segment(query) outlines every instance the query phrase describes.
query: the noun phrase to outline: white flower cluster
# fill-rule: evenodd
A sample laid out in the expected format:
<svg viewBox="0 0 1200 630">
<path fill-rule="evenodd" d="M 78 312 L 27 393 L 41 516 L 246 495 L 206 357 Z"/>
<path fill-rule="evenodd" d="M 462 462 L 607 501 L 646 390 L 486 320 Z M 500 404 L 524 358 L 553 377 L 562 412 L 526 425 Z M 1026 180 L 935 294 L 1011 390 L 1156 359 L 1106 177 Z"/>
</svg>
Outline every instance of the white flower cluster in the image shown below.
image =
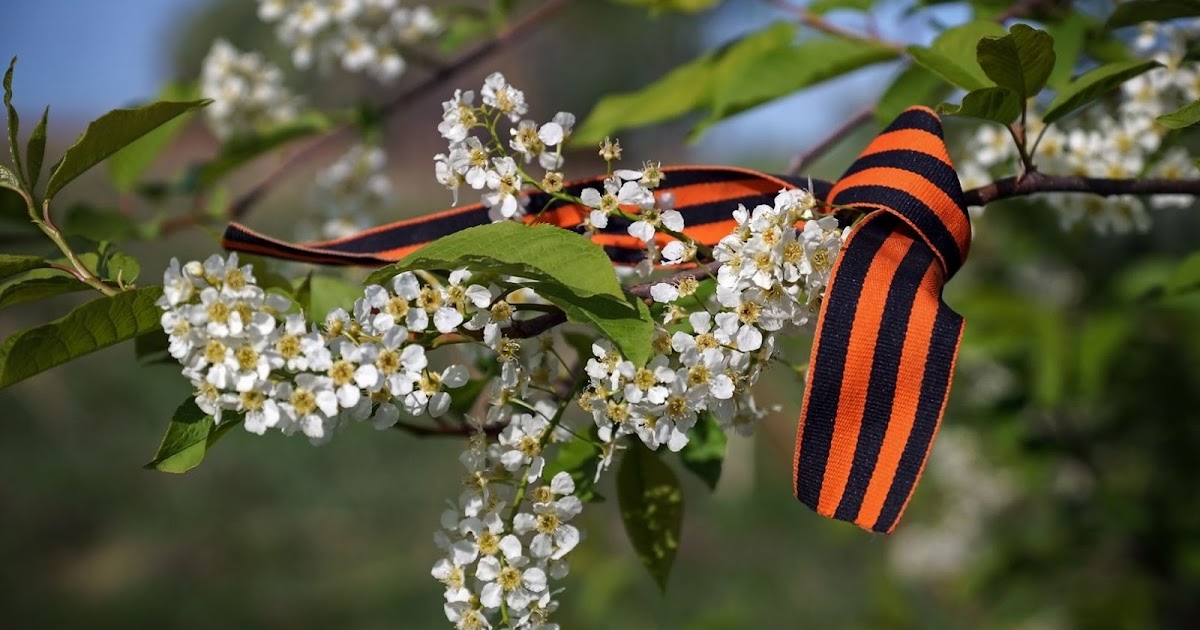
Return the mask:
<svg viewBox="0 0 1200 630">
<path fill-rule="evenodd" d="M 393 188 L 386 172 L 387 157 L 381 146 L 355 145 L 347 154 L 316 175 L 314 200 L 324 215 L 320 227 L 321 238 L 329 239 L 345 237 L 368 228 L 379 211 L 383 209 L 393 201 Z"/>
<path fill-rule="evenodd" d="M 1192 163 L 1185 149 L 1177 147 L 1165 151 L 1161 148 L 1168 130 L 1156 123 L 1155 118 L 1200 98 L 1200 63 L 1184 60 L 1189 38 L 1194 40 L 1193 29 L 1180 29 L 1169 24 L 1147 23 L 1134 44 L 1134 52 L 1157 60 L 1165 65 L 1124 82 L 1115 111 L 1096 110 L 1047 129 L 1036 117 L 1029 122 L 1028 138 L 1042 136 L 1033 159 L 1039 170 L 1050 173 L 1103 178 L 1157 177 L 1175 179 L 1200 177 L 1200 171 Z M 1131 195 L 1105 197 L 1083 193 L 1051 193 L 1043 197 L 1057 210 L 1063 230 L 1088 222 L 1097 233 L 1147 232 L 1152 220 L 1141 198 Z M 979 129 L 964 153 L 974 158 L 960 162 L 959 171 L 964 189 L 989 184 L 993 175 L 1007 175 L 1020 166 L 1016 147 L 1006 130 L 990 124 Z M 1191 195 L 1158 195 L 1148 198 L 1152 208 L 1187 207 L 1194 201 Z"/>
<path fill-rule="evenodd" d="M 535 183 L 516 160 L 526 165 L 535 160 L 545 173 L 543 187 L 554 193 L 562 189 L 562 146 L 571 133 L 575 120 L 574 115 L 561 111 L 549 122 L 539 125 L 535 121 L 521 118 L 529 111 L 524 93 L 508 83 L 501 73 L 496 72 L 487 77 L 480 93 L 481 104 L 476 106 L 476 92 L 456 90 L 453 98 L 443 103 L 443 118 L 437 129 L 448 142 L 448 152 L 435 156 L 435 174 L 438 181 L 452 191 L 456 204 L 458 191 L 464 184 L 482 193 L 482 202 L 490 208 L 493 221 L 522 216 L 529 199 L 522 193 L 523 186 Z M 509 143 L 503 142 L 497 128 L 504 117 L 516 126 L 509 128 Z M 485 134 L 481 140 L 477 132 Z"/>
<path fill-rule="evenodd" d="M 816 200 L 805 190 L 784 190 L 777 195 L 774 206 L 761 205 L 751 212 L 742 207 L 734 213 L 739 226 L 714 249 L 714 256 L 722 264 L 717 276 L 716 306 L 710 313 L 708 306 L 694 297 L 699 283 L 692 278 L 675 285 L 660 282 L 650 290 L 655 301 L 668 304 L 665 324 L 685 328 L 672 334 L 661 328 L 654 342 L 654 355 L 644 367 L 635 366 L 604 341 L 596 343 L 586 369 L 591 382 L 581 401 L 592 414 L 602 440 L 611 444 L 624 435 L 635 434 L 652 450 L 664 445 L 676 452 L 688 443 L 688 431 L 696 424 L 699 412 L 710 412 L 723 427 L 748 434 L 767 413 L 758 407 L 750 391 L 774 353 L 776 332 L 799 332 L 814 322 L 835 260 L 846 235 L 834 217 L 812 218 Z M 680 302 L 693 299 L 700 308 L 685 317 Z M 796 222 L 805 220 L 804 227 L 797 231 Z"/>
<path fill-rule="evenodd" d="M 381 82 L 391 82 L 401 75 L 407 66 L 402 54 L 405 47 L 437 34 L 443 26 L 427 6 L 403 7 L 398 0 L 259 0 L 258 15 L 264 22 L 276 24 L 278 38 L 292 49 L 293 63 L 300 68 L 311 68 L 315 58 L 337 60 L 346 71 L 366 74 Z"/>
<path fill-rule="evenodd" d="M 954 578 L 963 574 L 986 552 L 986 527 L 996 514 L 1008 506 L 1018 497 L 1010 471 L 989 466 L 981 451 L 979 437 L 969 429 L 947 427 L 942 429 L 930 457 L 927 477 L 944 494 L 937 520 L 932 523 L 910 523 L 896 532 L 889 543 L 890 562 L 899 573 L 908 578 L 936 581 Z"/>
<path fill-rule="evenodd" d="M 224 411 L 244 415 L 247 430 L 260 434 L 273 427 L 289 434 L 300 431 L 314 441 L 326 440 L 343 422 L 369 420 L 378 428 L 389 428 L 403 415 L 440 417 L 452 402 L 446 390 L 463 386 L 469 377 L 466 367 L 453 364 L 440 371 L 431 368 L 423 346 L 410 341 L 410 336 L 455 332 L 459 327 L 475 331 L 491 323 L 490 309 L 497 290 L 469 282 L 471 273 L 461 270 L 451 273 L 445 283 L 428 274 L 400 273 L 386 286 L 368 286 L 350 314 L 340 308 L 329 313 L 321 326 L 307 326 L 303 314 L 287 314 L 291 301 L 257 287 L 250 266 L 238 267 L 235 253 L 226 259 L 213 255 L 205 263 L 173 261 L 164 276 L 164 294 L 158 304 L 164 311 L 161 322 L 170 339 L 169 353 L 183 365 L 183 372 L 196 388 L 196 403 L 220 423 Z"/>
<path fill-rule="evenodd" d="M 260 129 L 285 122 L 295 117 L 299 107 L 299 101 L 283 84 L 282 73 L 279 68 L 263 60 L 258 53 L 241 53 L 226 41 L 217 39 L 202 63 L 201 94 L 214 102 L 204 110 L 215 133 L 222 139 L 252 133 Z"/>
<path fill-rule="evenodd" d="M 687 261 L 695 254 L 695 248 L 680 242 L 660 252 L 655 241 L 656 231 L 681 232 L 684 227 L 682 215 L 673 208 L 673 196 L 653 194 L 665 176 L 658 163 L 646 162 L 640 170 L 618 169 L 597 188 L 585 188 L 578 199 L 567 198 L 563 192 L 563 145 L 570 136 L 576 119 L 573 113 L 559 112 L 548 122 L 542 124 L 524 117 L 529 108 L 523 92 L 509 84 L 500 72 L 487 77 L 480 93 L 481 105 L 475 105 L 476 93 L 457 89 L 452 99 L 443 103 L 443 117 L 437 129 L 449 143 L 447 152 L 435 156 L 435 175 L 439 183 L 451 190 L 457 203 L 459 189 L 464 185 L 482 192 L 481 198 L 493 221 L 519 218 L 526 215 L 529 198 L 522 190 L 527 186 L 580 203 L 592 209 L 583 224 L 588 233 L 607 227 L 611 217 L 622 216 L 631 221 L 627 232 L 646 243 L 647 255 L 637 271 L 648 276 L 653 264 L 661 260 L 673 265 Z M 598 152 L 610 164 L 621 158 L 621 148 L 618 142 L 606 139 Z M 507 144 L 503 141 L 497 127 L 505 117 L 511 124 Z M 542 173 L 535 178 L 527 169 L 535 160 Z"/>
<path fill-rule="evenodd" d="M 551 441 L 567 438 L 557 426 L 565 407 L 542 402 L 533 407 L 533 412 L 515 415 L 496 441 L 490 443 L 478 432 L 460 459 L 467 471 L 463 493 L 441 516 L 441 530 L 435 534 L 435 542 L 446 554 L 432 567 L 431 575 L 445 585 L 445 614 L 458 629 L 491 628 L 495 622 L 515 630 L 557 630 L 558 625 L 549 623 L 549 616 L 559 605 L 548 581 L 565 577 L 569 571 L 565 557 L 581 540 L 580 530 L 569 522 L 583 510 L 572 477 L 563 471 L 546 480 L 544 451 Z"/>
</svg>

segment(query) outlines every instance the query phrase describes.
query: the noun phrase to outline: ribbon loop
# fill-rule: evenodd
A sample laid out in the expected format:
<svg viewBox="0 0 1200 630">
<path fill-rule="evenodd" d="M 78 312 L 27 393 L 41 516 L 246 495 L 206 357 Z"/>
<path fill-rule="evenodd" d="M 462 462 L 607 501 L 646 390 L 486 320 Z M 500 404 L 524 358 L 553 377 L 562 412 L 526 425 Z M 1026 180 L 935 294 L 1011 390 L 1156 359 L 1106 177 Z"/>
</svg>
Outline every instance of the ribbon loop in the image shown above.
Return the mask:
<svg viewBox="0 0 1200 630">
<path fill-rule="evenodd" d="M 817 324 L 805 396 L 797 436 L 794 484 L 797 498 L 822 515 L 852 522 L 871 531 L 891 533 L 900 517 L 924 468 L 947 398 L 964 321 L 941 301 L 942 285 L 960 267 L 970 247 L 970 226 L 958 180 L 947 153 L 937 115 L 925 108 L 908 109 L 869 145 L 831 191 L 830 202 L 873 211 L 854 228 L 836 263 Z"/>
</svg>

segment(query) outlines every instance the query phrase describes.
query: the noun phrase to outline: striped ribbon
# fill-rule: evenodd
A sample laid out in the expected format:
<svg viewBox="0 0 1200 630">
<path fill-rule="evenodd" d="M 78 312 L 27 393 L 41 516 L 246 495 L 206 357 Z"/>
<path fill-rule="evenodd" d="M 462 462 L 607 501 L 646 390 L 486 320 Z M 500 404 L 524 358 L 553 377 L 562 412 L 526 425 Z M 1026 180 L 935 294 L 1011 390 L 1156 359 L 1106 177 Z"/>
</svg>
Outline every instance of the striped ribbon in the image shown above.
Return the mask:
<svg viewBox="0 0 1200 630">
<path fill-rule="evenodd" d="M 832 204 L 869 213 L 854 227 L 838 258 L 819 315 L 796 442 L 794 481 L 796 498 L 824 516 L 847 521 L 872 531 L 890 533 L 900 518 L 922 472 L 946 404 L 964 321 L 941 300 L 942 286 L 959 269 L 968 253 L 971 231 L 958 178 L 947 153 L 938 116 L 926 107 L 910 108 L 874 139 L 836 184 L 719 166 L 667 168 L 658 194 L 670 193 L 685 220 L 685 235 L 712 246 L 735 228 L 731 208 L 771 203 L 780 188 L 811 187 L 814 195 Z M 486 208 L 477 204 L 378 227 L 345 238 L 298 244 L 272 239 L 235 223 L 228 225 L 222 243 L 227 249 L 318 264 L 379 266 L 399 259 L 442 236 L 489 221 Z M 644 243 L 626 233 L 628 222 L 614 217 L 594 238 L 616 264 L 634 264 L 643 257 Z M 578 230 L 590 209 L 533 192 L 528 207 L 547 209 L 524 219 Z M 584 187 L 601 187 L 602 177 L 570 183 L 565 191 L 577 197 Z M 659 247 L 672 240 L 659 233 Z"/>
</svg>

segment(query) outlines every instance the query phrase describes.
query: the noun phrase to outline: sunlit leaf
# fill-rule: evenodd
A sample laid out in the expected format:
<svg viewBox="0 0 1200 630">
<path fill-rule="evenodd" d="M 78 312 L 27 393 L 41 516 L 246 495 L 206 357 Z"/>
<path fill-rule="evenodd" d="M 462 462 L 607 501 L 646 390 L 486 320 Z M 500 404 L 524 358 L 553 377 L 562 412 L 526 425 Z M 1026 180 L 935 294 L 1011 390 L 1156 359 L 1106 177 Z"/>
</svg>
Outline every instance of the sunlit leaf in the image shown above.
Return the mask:
<svg viewBox="0 0 1200 630">
<path fill-rule="evenodd" d="M 193 399 L 190 398 L 177 409 L 169 423 L 157 453 L 151 461 L 144 465 L 146 469 L 172 473 L 183 473 L 198 466 L 213 445 L 233 428 L 241 423 L 241 419 L 229 413 L 218 426 L 211 417 L 197 407 Z"/>
<path fill-rule="evenodd" d="M 979 65 L 977 59 L 977 49 L 979 41 L 985 37 L 1002 36 L 1006 33 L 1003 27 L 990 20 L 976 20 L 945 31 L 939 35 L 929 47 L 909 46 L 907 51 L 914 61 L 942 77 L 952 84 L 967 90 L 974 90 L 990 86 L 992 83 Z"/>
<path fill-rule="evenodd" d="M 989 87 L 968 92 L 960 105 L 944 104 L 938 108 L 943 114 L 971 117 L 1006 124 L 1013 122 L 1022 112 L 1023 99 L 1011 90 L 1001 87 Z"/>
<path fill-rule="evenodd" d="M 1156 118 L 1157 122 L 1165 127 L 1172 129 L 1180 129 L 1194 125 L 1200 121 L 1200 100 L 1191 103 L 1175 111 L 1160 116 Z"/>
<path fill-rule="evenodd" d="M 1156 61 L 1130 61 L 1110 63 L 1091 70 L 1073 81 L 1059 92 L 1043 114 L 1043 121 L 1048 124 L 1056 121 L 1095 100 L 1105 93 L 1117 87 L 1125 81 L 1162 65 Z"/>
</svg>

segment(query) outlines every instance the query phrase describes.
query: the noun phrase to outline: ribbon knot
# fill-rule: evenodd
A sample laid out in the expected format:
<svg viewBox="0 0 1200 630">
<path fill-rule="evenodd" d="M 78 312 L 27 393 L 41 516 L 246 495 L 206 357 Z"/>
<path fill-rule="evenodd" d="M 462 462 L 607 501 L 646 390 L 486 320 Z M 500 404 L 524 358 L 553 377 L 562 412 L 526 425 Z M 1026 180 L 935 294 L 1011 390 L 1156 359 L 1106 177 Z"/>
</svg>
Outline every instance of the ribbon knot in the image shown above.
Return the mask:
<svg viewBox="0 0 1200 630">
<path fill-rule="evenodd" d="M 797 435 L 794 481 L 796 497 L 822 515 L 852 522 L 871 531 L 890 533 L 898 521 L 923 470 L 946 403 L 964 320 L 941 301 L 942 286 L 960 267 L 969 249 L 971 230 L 958 179 L 948 155 L 937 115 L 925 108 L 909 108 L 865 149 L 830 192 L 829 202 L 871 211 L 852 231 L 835 266 L 818 322 L 810 359 L 809 377 Z"/>
<path fill-rule="evenodd" d="M 873 140 L 836 184 L 812 181 L 812 194 L 833 204 L 868 212 L 852 230 L 834 267 L 819 316 L 797 437 L 794 476 L 795 496 L 820 514 L 888 534 L 895 527 L 922 472 L 946 403 L 964 320 L 941 301 L 942 286 L 961 266 L 969 250 L 971 231 L 958 178 L 948 154 L 937 115 L 926 107 L 910 108 Z M 489 221 L 486 207 L 477 204 L 373 228 L 341 239 L 295 244 L 267 237 L 233 222 L 227 227 L 222 243 L 227 249 L 319 264 L 379 266 L 399 259 L 442 236 Z M 659 190 L 671 193 L 685 221 L 684 233 L 702 244 L 713 245 L 735 228 L 732 208 L 772 203 L 779 189 L 810 186 L 808 179 L 776 176 L 730 166 L 663 168 L 666 178 Z M 614 218 L 594 239 L 616 264 L 635 264 L 645 251 L 642 240 L 626 235 L 627 222 Z M 547 210 L 524 219 L 577 229 L 591 209 L 533 193 L 529 206 Z M 566 185 L 565 192 L 578 197 L 583 188 L 603 186 L 601 177 Z"/>
</svg>

